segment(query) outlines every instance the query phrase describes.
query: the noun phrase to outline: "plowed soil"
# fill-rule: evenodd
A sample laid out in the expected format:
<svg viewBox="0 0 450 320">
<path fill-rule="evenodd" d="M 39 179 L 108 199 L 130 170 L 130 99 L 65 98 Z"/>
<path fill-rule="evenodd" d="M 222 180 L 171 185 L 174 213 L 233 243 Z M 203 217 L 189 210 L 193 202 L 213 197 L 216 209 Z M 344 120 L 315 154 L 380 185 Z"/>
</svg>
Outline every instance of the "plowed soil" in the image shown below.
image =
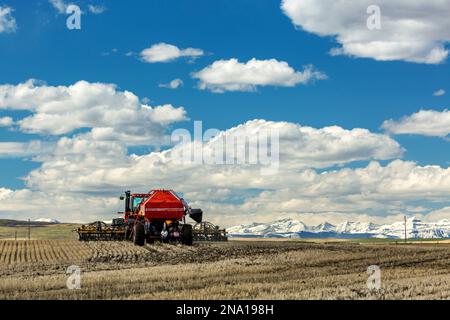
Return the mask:
<svg viewBox="0 0 450 320">
<path fill-rule="evenodd" d="M 69 240 L 38 240 L 34 241 L 0 241 L 0 299 L 229 299 L 450 299 L 450 246 L 420 245 L 362 245 L 347 243 L 328 244 L 306 243 L 291 241 L 231 241 L 227 243 L 202 243 L 189 247 L 178 245 L 155 244 L 138 247 L 126 242 L 95 242 L 85 243 Z M 69 275 L 65 272 L 71 264 L 81 268 L 81 290 L 68 290 L 66 284 Z M 381 271 L 381 289 L 369 289 L 367 285 L 368 275 L 367 268 L 372 265 L 378 265 Z"/>
</svg>

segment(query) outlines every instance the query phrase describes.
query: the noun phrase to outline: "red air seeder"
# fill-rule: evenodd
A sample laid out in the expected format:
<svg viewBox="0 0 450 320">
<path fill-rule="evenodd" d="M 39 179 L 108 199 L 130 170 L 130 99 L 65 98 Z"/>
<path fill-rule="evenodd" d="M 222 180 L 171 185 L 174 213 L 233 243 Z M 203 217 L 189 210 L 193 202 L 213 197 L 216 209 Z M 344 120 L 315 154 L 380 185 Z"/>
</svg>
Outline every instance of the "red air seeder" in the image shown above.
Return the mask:
<svg viewBox="0 0 450 320">
<path fill-rule="evenodd" d="M 146 243 L 153 243 L 154 241 L 171 242 L 180 242 L 186 245 L 192 245 L 193 239 L 192 225 L 186 222 L 186 216 L 188 216 L 197 222 L 201 222 L 203 213 L 201 209 L 193 209 L 189 207 L 185 200 L 181 198 L 172 190 L 153 190 L 145 194 L 133 194 L 129 191 L 125 191 L 125 197 L 120 198 L 125 200 L 125 212 L 120 214 L 124 214 L 125 236 L 125 240 L 131 240 L 137 245 L 141 246 Z"/>
</svg>

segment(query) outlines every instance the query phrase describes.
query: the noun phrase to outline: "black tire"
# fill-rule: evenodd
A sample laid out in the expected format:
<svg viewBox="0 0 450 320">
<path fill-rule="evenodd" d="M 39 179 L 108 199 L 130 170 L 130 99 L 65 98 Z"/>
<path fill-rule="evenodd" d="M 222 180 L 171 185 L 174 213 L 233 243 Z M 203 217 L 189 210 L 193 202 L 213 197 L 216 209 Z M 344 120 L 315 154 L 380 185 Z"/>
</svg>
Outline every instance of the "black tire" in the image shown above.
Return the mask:
<svg viewBox="0 0 450 320">
<path fill-rule="evenodd" d="M 192 225 L 186 224 L 182 226 L 182 233 L 181 237 L 182 243 L 183 245 L 192 246 L 193 242 L 193 234 Z"/>
<path fill-rule="evenodd" d="M 133 242 L 135 245 L 140 246 L 144 246 L 145 242 L 145 228 L 143 224 L 139 223 L 135 223 L 134 227 Z"/>
</svg>

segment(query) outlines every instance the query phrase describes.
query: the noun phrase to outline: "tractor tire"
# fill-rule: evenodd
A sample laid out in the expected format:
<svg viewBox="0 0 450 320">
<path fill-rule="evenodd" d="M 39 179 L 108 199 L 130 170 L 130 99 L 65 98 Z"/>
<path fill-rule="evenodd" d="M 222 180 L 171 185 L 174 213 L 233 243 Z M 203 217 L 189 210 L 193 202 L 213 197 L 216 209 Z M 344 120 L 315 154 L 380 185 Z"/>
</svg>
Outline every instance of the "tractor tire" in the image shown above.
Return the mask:
<svg viewBox="0 0 450 320">
<path fill-rule="evenodd" d="M 134 226 L 133 241 L 134 244 L 138 246 L 144 246 L 145 242 L 145 229 L 144 225 L 140 223 L 136 223 Z"/>
<path fill-rule="evenodd" d="M 193 234 L 192 225 L 186 224 L 184 225 L 183 226 L 181 232 L 182 232 L 181 239 L 181 241 L 183 245 L 192 246 L 193 244 Z"/>
</svg>

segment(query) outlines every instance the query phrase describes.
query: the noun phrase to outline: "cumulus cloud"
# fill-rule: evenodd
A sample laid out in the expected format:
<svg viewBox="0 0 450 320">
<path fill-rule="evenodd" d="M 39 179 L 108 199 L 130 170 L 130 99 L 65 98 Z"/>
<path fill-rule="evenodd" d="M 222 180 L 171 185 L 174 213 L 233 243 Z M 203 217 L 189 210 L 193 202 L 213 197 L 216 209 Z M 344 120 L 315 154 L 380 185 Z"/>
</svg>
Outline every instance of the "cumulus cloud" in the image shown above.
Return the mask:
<svg viewBox="0 0 450 320">
<path fill-rule="evenodd" d="M 10 117 L 1 117 L 0 120 L 0 127 L 9 127 L 13 125 L 14 123 L 13 119 Z"/>
<path fill-rule="evenodd" d="M 446 45 L 450 40 L 450 0 L 433 0 L 425 1 L 381 0 L 374 3 L 381 9 L 381 30 L 372 30 L 367 27 L 368 13 L 369 6 L 374 5 L 373 1 L 367 0 L 355 1 L 350 5 L 345 1 L 326 0 L 322 1 L 308 0 L 283 0 L 281 6 L 282 10 L 292 21 L 294 25 L 305 31 L 322 36 L 333 36 L 341 46 L 331 50 L 332 55 L 341 54 L 358 57 L 369 58 L 381 61 L 398 60 L 419 63 L 436 64 L 444 62 L 449 54 Z"/>
<path fill-rule="evenodd" d="M 248 222 L 252 220 L 271 219 L 288 214 L 309 213 L 314 214 L 340 210 L 348 214 L 360 209 L 362 213 L 366 208 L 381 208 L 384 201 L 377 204 L 376 200 L 357 199 L 357 195 L 362 192 L 355 184 L 360 180 L 368 180 L 362 173 L 346 180 L 344 172 L 338 177 L 316 172 L 315 168 L 325 168 L 339 164 L 344 164 L 359 160 L 388 159 L 400 156 L 402 152 L 401 147 L 389 137 L 362 129 L 347 130 L 337 127 L 332 127 L 317 129 L 290 123 L 255 120 L 220 133 L 204 145 L 203 152 L 217 149 L 217 144 L 231 136 L 256 136 L 260 130 L 277 129 L 280 134 L 280 170 L 277 175 L 261 176 L 259 165 L 228 164 L 179 163 L 176 156 L 180 150 L 192 147 L 196 144 L 179 145 L 161 152 L 154 152 L 140 156 L 128 154 L 121 144 L 101 143 L 80 136 L 76 138 L 62 138 L 53 152 L 45 158 L 42 166 L 28 175 L 26 179 L 29 188 L 42 191 L 59 190 L 71 194 L 87 194 L 91 196 L 97 193 L 114 194 L 128 188 L 137 191 L 145 191 L 152 186 L 177 190 L 183 192 L 185 197 L 193 201 L 191 205 L 203 207 L 208 214 L 208 219 L 223 224 L 232 224 L 233 219 Z M 289 198 L 275 209 L 280 201 L 276 199 L 275 192 L 284 193 L 287 188 L 285 195 Z M 263 198 L 273 193 L 272 204 Z M 338 188 L 334 185 L 342 178 L 344 185 Z M 253 195 L 259 189 L 258 196 Z M 340 217 L 336 212 L 336 220 Z"/>
<path fill-rule="evenodd" d="M 235 221 L 272 221 L 274 216 L 278 218 L 287 217 L 297 217 L 308 224 L 315 224 L 326 221 L 334 223 L 338 223 L 345 220 L 384 223 L 396 221 L 405 214 L 415 215 L 421 217 L 425 217 L 427 213 L 418 213 L 416 208 L 410 204 L 419 201 L 444 204 L 449 202 L 445 191 L 450 185 L 450 169 L 437 166 L 419 166 L 413 162 L 396 160 L 383 167 L 379 162 L 372 162 L 366 167 L 354 169 L 347 168 L 319 173 L 313 170 L 304 170 L 294 173 L 285 172 L 279 175 L 281 182 L 266 188 L 256 196 L 248 196 L 241 204 L 232 204 L 222 207 L 221 203 L 202 201 L 200 205 L 214 212 L 221 212 L 231 225 Z M 439 211 L 439 215 L 427 216 L 428 220 L 449 218 L 450 211 Z"/>
<path fill-rule="evenodd" d="M 202 207 L 208 215 L 208 220 L 225 225 L 255 221 L 268 221 L 283 217 L 298 217 L 311 224 L 327 221 L 335 223 L 347 220 L 382 222 L 393 222 L 406 212 L 418 213 L 413 202 L 430 201 L 435 204 L 448 201 L 448 189 L 450 185 L 450 169 L 437 166 L 419 166 L 414 162 L 395 160 L 384 166 L 374 160 L 364 167 L 333 169 L 328 167 L 360 160 L 397 158 L 402 152 L 401 147 L 389 137 L 362 129 L 347 130 L 335 127 L 317 129 L 290 123 L 255 120 L 220 133 L 206 143 L 203 150 L 214 149 L 221 139 L 231 136 L 253 134 L 269 127 L 280 131 L 280 165 L 278 175 L 261 176 L 258 166 L 241 164 L 227 165 L 179 163 L 172 157 L 178 150 L 196 144 L 178 145 L 165 151 L 148 153 L 141 156 L 129 155 L 122 144 L 112 141 L 99 141 L 80 135 L 73 138 L 65 137 L 61 138 L 54 149 L 42 157 L 43 165 L 29 174 L 26 179 L 29 190 L 5 191 L 8 196 L 3 196 L 2 213 L 14 207 L 17 213 L 24 206 L 46 197 L 51 199 L 54 195 L 46 196 L 54 190 L 59 191 L 55 201 L 62 204 L 56 208 L 64 207 L 64 201 L 70 201 L 65 212 L 68 217 L 61 217 L 54 207 L 45 212 L 62 220 L 89 221 L 94 216 L 82 216 L 80 203 L 88 202 L 96 206 L 93 214 L 105 219 L 121 208 L 115 196 L 126 188 L 140 192 L 156 186 L 178 190 L 196 207 Z M 20 194 L 27 194 L 30 201 L 20 205 Z M 104 204 L 101 211 L 97 206 Z M 41 208 L 46 208 L 44 200 Z"/>
<path fill-rule="evenodd" d="M 213 180 L 216 184 L 211 187 L 225 188 L 229 185 L 239 186 L 244 184 L 249 188 L 259 188 L 274 187 L 275 181 L 278 187 L 283 187 L 283 181 L 274 176 L 263 179 L 251 178 L 260 176 L 260 165 L 249 166 L 244 164 L 239 165 L 234 161 L 235 166 L 226 164 L 182 163 L 178 161 L 187 149 L 196 147 L 194 143 L 178 145 L 163 152 L 155 152 L 141 156 L 128 156 L 125 148 L 111 142 L 101 145 L 96 138 L 81 135 L 76 138 L 65 138 L 60 140 L 53 155 L 49 156 L 42 168 L 34 171 L 27 178 L 30 187 L 43 190 L 58 189 L 64 184 L 66 190 L 80 191 L 85 190 L 115 190 L 116 186 L 127 185 L 131 180 L 137 189 L 144 187 L 154 180 L 154 185 L 175 187 L 179 185 L 186 185 L 185 190 L 190 190 L 189 183 L 195 184 L 207 179 L 206 185 Z M 203 153 L 212 154 L 214 150 L 222 150 L 221 159 L 234 157 L 234 148 L 224 150 L 217 147 L 226 144 L 227 139 L 237 137 L 255 137 L 260 131 L 278 130 L 280 139 L 279 156 L 281 170 L 292 171 L 308 168 L 325 168 L 357 161 L 374 159 L 385 160 L 400 157 L 403 151 L 396 141 L 384 135 L 375 134 L 363 129 L 346 130 L 339 127 L 330 127 L 319 129 L 304 127 L 292 123 L 255 120 L 220 133 L 203 146 Z M 73 167 L 74 171 L 67 169 Z"/>
<path fill-rule="evenodd" d="M 118 159 L 119 166 L 105 163 L 93 170 L 80 171 L 71 158 L 61 162 L 57 168 L 50 162 L 45 170 L 55 176 L 44 175 L 52 179 L 51 183 L 40 185 L 48 190 L 60 190 L 63 195 L 82 198 L 83 192 L 91 203 L 102 195 L 106 200 L 113 201 L 115 197 L 107 196 L 126 188 L 138 191 L 145 191 L 151 186 L 155 185 L 166 188 L 173 188 L 184 193 L 184 197 L 194 206 L 202 207 L 208 215 L 208 220 L 222 224 L 230 225 L 255 221 L 268 221 L 284 217 L 302 217 L 301 220 L 311 224 L 327 221 L 334 223 L 349 220 L 380 222 L 393 222 L 406 213 L 422 216 L 411 204 L 418 201 L 428 201 L 435 204 L 447 203 L 448 189 L 450 185 L 450 169 L 437 166 L 419 166 L 412 162 L 396 160 L 385 166 L 373 161 L 366 167 L 354 169 L 346 168 L 319 173 L 311 169 L 294 170 L 282 167 L 279 175 L 267 178 L 260 177 L 257 171 L 247 167 L 221 167 L 215 166 L 189 167 L 171 166 L 161 154 L 153 154 L 148 156 L 136 157 L 127 164 Z M 449 212 L 444 210 L 436 214 L 428 216 L 429 220 L 447 218 Z M 64 169 L 67 173 L 68 177 L 61 175 Z M 79 212 L 72 212 L 76 216 L 80 216 Z M 72 215 L 71 211 L 65 211 L 68 215 Z M 64 180 L 58 182 L 57 176 Z M 92 155 L 91 164 L 95 160 Z M 111 213 L 119 209 L 117 206 Z M 3 208 L 8 208 L 9 202 Z"/>
<path fill-rule="evenodd" d="M 116 139 L 134 145 L 144 144 L 148 145 L 161 138 L 163 127 L 175 122 L 186 120 L 186 112 L 183 107 L 176 108 L 169 104 L 160 106 L 152 107 L 141 103 L 138 97 L 131 92 L 117 90 L 116 85 L 81 81 L 69 86 L 49 86 L 44 83 L 33 80 L 15 85 L 0 85 L 0 109 L 17 110 L 27 110 L 32 114 L 16 122 L 21 132 L 50 135 L 64 135 L 79 129 L 93 129 L 88 133 L 96 138 L 108 140 Z"/>
<path fill-rule="evenodd" d="M 411 134 L 428 136 L 445 137 L 450 134 L 450 111 L 448 110 L 439 111 L 431 110 L 422 110 L 418 112 L 397 121 L 391 119 L 386 121 L 382 124 L 382 128 L 391 133 L 396 134 Z"/>
<path fill-rule="evenodd" d="M 360 128 L 348 129 L 336 126 L 314 128 L 294 123 L 253 120 L 229 129 L 216 132 L 205 142 L 191 141 L 175 145 L 162 151 L 145 151 L 138 155 L 130 152 L 129 146 L 148 146 L 150 141 L 167 136 L 170 124 L 187 118 L 185 110 L 168 105 L 152 107 L 145 104 L 131 92 L 118 90 L 114 85 L 81 81 L 69 86 L 49 86 L 42 82 L 28 81 L 20 84 L 0 86 L 0 108 L 12 112 L 25 110 L 29 114 L 15 123 L 19 130 L 44 136 L 51 135 L 50 141 L 0 142 L 0 157 L 31 157 L 41 165 L 23 177 L 28 189 L 12 190 L 0 187 L 0 216 L 20 218 L 52 216 L 62 221 L 88 221 L 102 219 L 110 220 L 123 205 L 116 196 L 124 190 L 144 192 L 151 188 L 167 188 L 181 192 L 193 207 L 202 207 L 208 219 L 225 226 L 254 221 L 269 221 L 282 217 L 299 217 L 307 223 L 349 220 L 388 222 L 398 220 L 398 216 L 411 212 L 426 216 L 430 210 L 424 207 L 448 207 L 448 191 L 450 187 L 450 169 L 437 166 L 420 166 L 413 162 L 398 160 L 404 152 L 403 148 L 389 136 Z M 259 146 L 265 142 L 260 132 L 278 132 L 279 142 L 278 174 L 261 175 L 262 163 L 239 162 L 234 149 L 227 148 L 227 142 L 239 137 L 254 138 Z M 201 155 L 217 153 L 220 157 L 234 160 L 218 164 L 203 162 L 180 162 L 178 155 L 188 150 L 199 151 Z M 247 160 L 253 150 L 249 147 L 245 152 Z M 56 125 L 60 121 L 65 122 L 69 129 Z M 38 124 L 41 116 L 46 125 Z M 392 161 L 382 165 L 379 160 Z M 31 116 L 35 120 L 23 122 Z M 352 167 L 343 167 L 352 163 Z"/>
<path fill-rule="evenodd" d="M 209 142 L 210 147 L 215 148 L 215 144 L 219 143 L 231 136 L 242 137 L 250 137 L 260 132 L 267 132 L 276 131 L 279 136 L 279 147 L 281 166 L 292 168 L 323 168 L 357 161 L 373 159 L 386 160 L 401 157 L 404 150 L 397 142 L 385 135 L 373 133 L 366 129 L 357 128 L 350 130 L 337 126 L 315 128 L 288 122 L 277 122 L 262 120 L 254 120 L 225 131 Z"/>
<path fill-rule="evenodd" d="M 12 15 L 13 9 L 9 7 L 5 6 L 0 6 L 0 34 L 3 33 L 11 33 L 16 31 L 17 30 L 17 26 L 15 18 Z"/>
<path fill-rule="evenodd" d="M 13 190 L 5 188 L 0 188 L 0 202 L 2 202 L 0 209 L 0 217 L 13 217 L 21 220 L 42 218 L 51 216 L 62 222 L 67 222 L 84 223 L 101 219 L 110 220 L 118 215 L 110 215 L 117 209 L 120 204 L 118 197 L 90 196 L 70 195 L 59 192 L 47 193 L 25 189 Z"/>
<path fill-rule="evenodd" d="M 194 79 L 199 79 L 198 87 L 203 90 L 206 89 L 219 93 L 226 91 L 255 91 L 258 86 L 275 86 L 292 87 L 301 84 L 305 84 L 312 81 L 325 79 L 326 75 L 320 71 L 316 71 L 312 66 L 308 66 L 302 71 L 296 71 L 285 62 L 274 59 L 266 60 L 258 60 L 254 58 L 245 63 L 240 63 L 237 59 L 223 60 L 219 60 L 192 75 Z"/>
<path fill-rule="evenodd" d="M 32 141 L 28 142 L 0 142 L 0 158 L 13 158 L 24 157 L 35 156 L 49 152 L 50 152 L 51 148 L 51 144 L 40 142 L 42 141 Z"/>
<path fill-rule="evenodd" d="M 436 91 L 433 93 L 433 96 L 441 96 L 445 95 L 446 91 L 444 89 L 440 89 Z"/>
<path fill-rule="evenodd" d="M 147 153 L 142 155 L 129 154 L 127 146 L 146 143 L 137 139 L 140 133 L 123 129 L 136 127 L 138 131 L 143 129 L 142 119 L 146 119 L 145 127 L 153 128 L 150 135 L 162 135 L 167 125 L 186 118 L 184 108 L 176 109 L 170 105 L 155 107 L 143 106 L 139 99 L 130 92 L 120 91 L 113 85 L 79 82 L 71 86 L 51 86 L 35 81 L 28 81 L 20 84 L 0 86 L 0 109 L 29 111 L 32 115 L 18 121 L 18 127 L 25 132 L 56 135 L 72 133 L 72 136 L 63 136 L 53 143 L 46 146 L 40 142 L 20 143 L 11 142 L 0 144 L 0 157 L 31 156 L 42 165 L 24 177 L 28 189 L 14 191 L 4 189 L 2 200 L 4 205 L 0 211 L 12 214 L 17 217 L 35 201 L 34 212 L 39 215 L 37 208 L 62 220 L 76 220 L 89 221 L 92 216 L 83 216 L 81 204 L 88 202 L 97 207 L 103 205 L 102 210 L 98 209 L 98 215 L 106 218 L 109 212 L 121 210 L 114 196 L 125 189 L 141 191 L 156 187 L 180 190 L 196 206 L 202 206 L 211 213 L 210 219 L 224 224 L 234 218 L 232 212 L 239 212 L 242 220 L 251 221 L 260 209 L 263 213 L 263 193 L 274 192 L 288 188 L 292 198 L 276 211 L 264 213 L 264 217 L 303 212 L 309 203 L 309 212 L 337 209 L 350 211 L 350 205 L 338 204 L 329 193 L 339 189 L 333 186 L 329 189 L 325 186 L 340 178 L 325 179 L 325 174 L 315 171 L 362 160 L 383 160 L 394 159 L 402 155 L 403 150 L 399 144 L 386 135 L 373 133 L 365 129 L 348 130 L 340 127 L 313 128 L 293 123 L 255 120 L 216 134 L 203 145 L 203 152 L 210 154 L 217 150 L 224 152 L 222 159 L 231 155 L 232 162 L 228 164 L 180 163 L 177 155 L 182 151 L 196 147 L 198 142 L 177 145 L 164 151 Z M 261 164 L 251 165 L 234 161 L 235 154 L 229 149 L 217 148 L 237 137 L 257 137 L 259 146 L 262 142 L 259 132 L 272 130 L 279 132 L 279 174 L 261 177 Z M 66 207 L 67 217 L 60 217 L 56 208 L 64 207 L 64 201 L 71 201 Z M 376 207 L 374 201 L 365 201 L 359 208 Z M 355 188 L 355 179 L 349 179 L 347 189 Z M 46 202 L 61 203 L 57 206 L 46 208 Z M 66 123 L 68 128 L 59 127 L 57 119 Z M 25 195 L 29 201 L 25 204 L 19 204 Z M 298 197 L 310 197 L 301 204 Z M 74 134 L 81 127 L 89 130 Z M 45 119 L 45 125 L 40 125 L 38 119 Z M 342 193 L 350 191 L 341 186 Z M 31 117 L 33 121 L 23 121 Z"/>
<path fill-rule="evenodd" d="M 173 89 L 177 89 L 182 86 L 184 84 L 182 80 L 177 78 L 173 80 L 168 83 L 159 84 L 159 87 L 164 88 Z"/>
<path fill-rule="evenodd" d="M 26 110 L 30 115 L 17 121 L 17 128 L 26 133 L 32 133 L 43 136 L 43 140 L 50 141 L 0 142 L 0 158 L 30 158 L 42 165 L 39 169 L 56 178 L 64 171 L 72 177 L 92 169 L 107 171 L 127 164 L 134 156 L 128 153 L 128 146 L 145 146 L 158 145 L 170 142 L 166 132 L 170 124 L 187 119 L 184 108 L 176 108 L 169 104 L 154 107 L 144 104 L 131 92 L 117 90 L 115 85 L 80 81 L 71 86 L 49 86 L 42 82 L 30 80 L 16 85 L 0 85 L 0 109 L 15 111 Z M 99 189 L 89 194 L 82 190 L 74 192 L 65 187 L 56 193 L 51 189 L 43 189 L 35 188 L 19 190 L 0 189 L 0 199 L 4 202 L 0 209 L 0 215 L 19 218 L 30 215 L 41 217 L 51 213 L 62 221 L 87 221 L 109 216 L 118 209 L 116 198 L 109 193 Z M 1 119 L 4 125 L 12 125 L 12 118 L 6 117 Z M 88 202 L 92 208 L 88 214 L 83 210 Z M 61 216 L 57 208 L 64 207 L 66 216 Z M 116 190 L 122 189 L 124 185 L 116 185 Z M 56 136 L 46 140 L 47 135 Z M 26 180 L 31 180 L 33 171 Z M 93 188 L 100 180 L 91 184 Z"/>
<path fill-rule="evenodd" d="M 187 57 L 193 59 L 197 58 L 204 55 L 203 50 L 196 48 L 191 48 L 181 49 L 174 45 L 169 44 L 165 43 L 159 43 L 153 45 L 150 47 L 143 50 L 140 54 L 143 61 L 149 63 L 153 63 L 170 62 L 182 57 Z"/>
</svg>

